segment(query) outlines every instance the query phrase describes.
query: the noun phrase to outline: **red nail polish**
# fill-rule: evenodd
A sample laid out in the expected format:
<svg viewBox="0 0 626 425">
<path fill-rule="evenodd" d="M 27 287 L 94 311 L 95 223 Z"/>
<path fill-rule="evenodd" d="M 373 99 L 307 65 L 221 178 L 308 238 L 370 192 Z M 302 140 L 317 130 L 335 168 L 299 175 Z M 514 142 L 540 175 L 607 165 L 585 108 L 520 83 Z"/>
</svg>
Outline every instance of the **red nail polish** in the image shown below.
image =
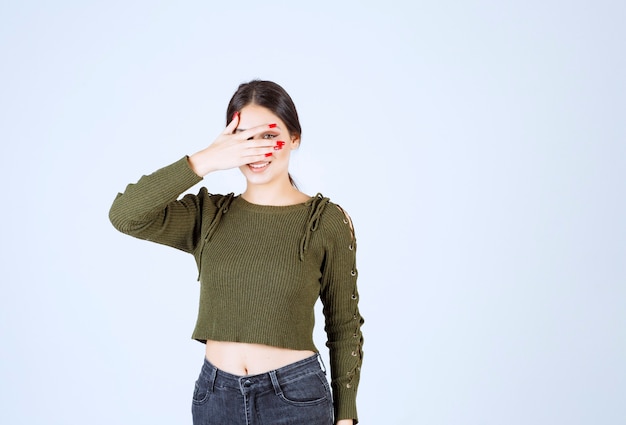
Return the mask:
<svg viewBox="0 0 626 425">
<path fill-rule="evenodd" d="M 263 156 L 268 157 L 270 157 L 274 154 L 270 152 L 267 153 Z"/>
<path fill-rule="evenodd" d="M 283 141 L 277 141 L 276 144 L 282 148 L 285 144 L 285 142 Z"/>
<path fill-rule="evenodd" d="M 276 147 L 275 145 L 273 149 L 276 151 L 283 149 L 283 146 L 281 145 L 277 145 Z"/>
<path fill-rule="evenodd" d="M 275 123 L 271 123 L 273 124 L 269 124 L 269 128 L 276 128 L 277 126 L 277 124 Z"/>
</svg>

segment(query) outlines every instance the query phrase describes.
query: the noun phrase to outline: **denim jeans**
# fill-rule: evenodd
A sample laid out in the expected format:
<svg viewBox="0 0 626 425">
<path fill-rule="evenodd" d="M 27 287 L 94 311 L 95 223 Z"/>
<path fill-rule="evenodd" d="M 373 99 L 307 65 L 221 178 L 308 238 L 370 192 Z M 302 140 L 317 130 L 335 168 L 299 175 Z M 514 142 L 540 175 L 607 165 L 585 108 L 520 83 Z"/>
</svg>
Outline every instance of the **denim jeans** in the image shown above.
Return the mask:
<svg viewBox="0 0 626 425">
<path fill-rule="evenodd" d="M 331 392 L 325 373 L 320 366 L 317 355 L 308 358 L 269 372 L 257 375 L 237 376 L 220 370 L 205 359 L 194 390 L 192 405 L 193 425 L 333 425 L 333 408 Z"/>
</svg>

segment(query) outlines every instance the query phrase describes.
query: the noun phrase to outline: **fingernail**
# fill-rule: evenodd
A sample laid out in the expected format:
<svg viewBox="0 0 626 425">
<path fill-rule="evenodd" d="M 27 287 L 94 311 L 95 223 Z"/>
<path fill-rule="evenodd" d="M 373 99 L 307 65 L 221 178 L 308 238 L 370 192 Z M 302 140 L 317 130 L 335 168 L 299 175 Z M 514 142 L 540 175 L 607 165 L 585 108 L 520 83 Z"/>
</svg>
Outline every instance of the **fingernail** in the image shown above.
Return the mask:
<svg viewBox="0 0 626 425">
<path fill-rule="evenodd" d="M 276 151 L 283 149 L 283 146 L 281 145 L 277 145 L 276 147 L 275 145 L 273 149 Z"/>
<path fill-rule="evenodd" d="M 267 153 L 263 156 L 268 157 L 270 157 L 274 154 L 270 152 L 271 153 Z"/>
<path fill-rule="evenodd" d="M 275 123 L 271 123 L 273 124 L 269 124 L 269 128 L 276 128 L 277 126 L 277 124 Z"/>
<path fill-rule="evenodd" d="M 276 142 L 277 146 L 283 147 L 285 144 L 285 142 L 283 141 L 278 141 Z"/>
</svg>

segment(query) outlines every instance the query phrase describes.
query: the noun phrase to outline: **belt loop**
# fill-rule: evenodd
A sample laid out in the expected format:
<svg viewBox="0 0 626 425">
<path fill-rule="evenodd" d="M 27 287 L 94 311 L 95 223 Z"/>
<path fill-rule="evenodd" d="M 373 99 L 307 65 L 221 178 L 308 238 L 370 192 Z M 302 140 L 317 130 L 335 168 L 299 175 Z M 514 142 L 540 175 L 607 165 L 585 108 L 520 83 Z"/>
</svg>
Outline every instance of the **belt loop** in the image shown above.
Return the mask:
<svg viewBox="0 0 626 425">
<path fill-rule="evenodd" d="M 275 370 L 269 372 L 269 373 L 276 395 L 281 396 L 282 394 L 282 390 L 278 381 Z"/>
<path fill-rule="evenodd" d="M 212 365 L 209 376 L 208 377 L 208 389 L 212 392 L 214 392 L 214 387 L 216 379 L 217 372 L 217 368 L 216 367 Z"/>
<path fill-rule="evenodd" d="M 317 355 L 319 363 L 320 363 L 323 372 L 326 376 L 326 372 L 327 370 L 322 358 L 321 354 L 319 352 Z"/>
</svg>

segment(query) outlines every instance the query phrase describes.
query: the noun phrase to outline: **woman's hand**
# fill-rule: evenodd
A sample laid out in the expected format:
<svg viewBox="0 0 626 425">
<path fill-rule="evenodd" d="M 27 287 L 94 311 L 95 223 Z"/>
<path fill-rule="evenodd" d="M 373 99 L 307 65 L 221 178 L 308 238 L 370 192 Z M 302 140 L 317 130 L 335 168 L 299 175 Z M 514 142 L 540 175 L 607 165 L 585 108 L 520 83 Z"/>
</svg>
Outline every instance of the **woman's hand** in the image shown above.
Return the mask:
<svg viewBox="0 0 626 425">
<path fill-rule="evenodd" d="M 353 425 L 354 423 L 352 419 L 343 419 L 345 420 L 340 420 L 335 424 L 338 425 Z"/>
<path fill-rule="evenodd" d="M 280 135 L 280 131 L 275 124 L 268 124 L 241 131 L 236 131 L 239 121 L 239 113 L 235 113 L 232 121 L 228 124 L 223 133 L 218 136 L 213 143 L 206 148 L 190 156 L 188 160 L 191 168 L 198 176 L 203 177 L 210 172 L 229 169 L 264 160 L 276 149 L 281 149 L 284 143 L 276 141 L 276 137 Z M 264 137 L 259 138 L 260 134 Z"/>
</svg>

